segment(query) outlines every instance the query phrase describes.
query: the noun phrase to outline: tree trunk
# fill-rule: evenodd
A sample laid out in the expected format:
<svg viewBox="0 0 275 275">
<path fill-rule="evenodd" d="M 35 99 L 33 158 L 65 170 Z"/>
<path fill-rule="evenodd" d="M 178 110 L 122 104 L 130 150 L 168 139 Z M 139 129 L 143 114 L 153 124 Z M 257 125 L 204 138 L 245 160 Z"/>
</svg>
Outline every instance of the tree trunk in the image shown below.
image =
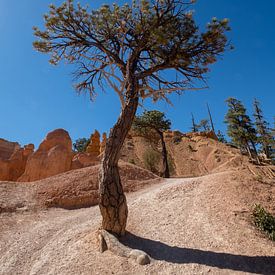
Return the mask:
<svg viewBox="0 0 275 275">
<path fill-rule="evenodd" d="M 264 144 L 263 148 L 264 146 L 264 152 L 265 154 L 267 159 L 270 159 L 271 157 L 270 149 L 268 145 L 266 144 Z"/>
<path fill-rule="evenodd" d="M 249 157 L 252 161 L 253 157 L 251 151 L 251 150 L 248 144 L 246 144 L 246 149 L 249 155 Z"/>
<path fill-rule="evenodd" d="M 259 159 L 256 147 L 255 143 L 252 141 L 251 142 L 252 146 L 254 151 L 256 160 L 259 165 L 261 164 Z"/>
<path fill-rule="evenodd" d="M 166 146 L 164 139 L 163 132 L 159 132 L 161 131 L 157 132 L 159 133 L 161 139 L 162 149 L 162 156 L 163 168 L 163 172 L 162 174 L 164 178 L 169 178 L 170 176 L 168 161 L 167 151 Z"/>
<path fill-rule="evenodd" d="M 99 205 L 102 218 L 102 227 L 103 229 L 120 236 L 125 234 L 125 231 L 128 213 L 126 198 L 124 194 L 119 174 L 118 166 L 119 154 L 133 121 L 138 105 L 138 98 L 135 91 L 136 87 L 134 85 L 129 89 L 133 89 L 130 97 L 126 100 L 126 104 L 122 110 L 119 118 L 113 128 L 111 129 L 109 137 L 106 143 L 105 151 L 102 162 L 99 185 Z"/>
</svg>

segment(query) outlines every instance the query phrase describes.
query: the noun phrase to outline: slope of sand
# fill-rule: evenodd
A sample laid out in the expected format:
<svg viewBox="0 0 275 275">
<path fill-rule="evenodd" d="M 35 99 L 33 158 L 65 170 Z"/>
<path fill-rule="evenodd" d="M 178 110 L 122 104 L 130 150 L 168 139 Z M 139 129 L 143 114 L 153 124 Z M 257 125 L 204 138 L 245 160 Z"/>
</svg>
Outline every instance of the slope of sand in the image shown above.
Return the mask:
<svg viewBox="0 0 275 275">
<path fill-rule="evenodd" d="M 100 216 L 98 207 L 70 210 L 51 208 L 46 210 L 26 211 L 18 211 L 11 213 L 1 213 L 0 218 L 0 274 L 181 274 L 247 274 L 251 273 L 264 274 L 275 274 L 275 245 L 262 234 L 255 229 L 250 220 L 251 207 L 255 203 L 265 204 L 274 213 L 275 188 L 274 183 L 256 182 L 254 177 L 244 172 L 224 172 L 191 179 L 170 179 L 158 184 L 151 185 L 137 192 L 128 194 L 129 215 L 128 226 L 129 234 L 121 241 L 131 247 L 145 250 L 151 257 L 152 261 L 150 265 L 140 266 L 129 259 L 119 257 L 108 251 L 101 254 L 97 251 L 96 238 L 96 231 L 100 224 Z"/>
<path fill-rule="evenodd" d="M 248 163 L 248 158 L 240 154 L 239 150 L 217 141 L 213 139 L 201 136 L 189 137 L 185 136 L 178 140 L 171 138 L 166 139 L 166 145 L 170 160 L 171 174 L 172 176 L 187 177 L 201 176 L 212 172 L 225 171 L 231 168 L 238 167 Z M 154 139 L 150 140 L 140 136 L 135 136 L 130 139 L 129 138 L 125 141 L 122 152 L 122 159 L 125 161 L 134 163 L 142 167 L 146 167 L 146 159 L 145 157 L 146 153 L 154 151 L 159 156 L 158 160 L 154 160 L 155 164 L 155 168 L 159 173 L 162 169 L 161 152 L 160 142 Z"/>
<path fill-rule="evenodd" d="M 0 182 L 0 212 L 13 212 L 17 210 L 21 211 L 52 207 L 60 207 L 68 209 L 74 209 L 96 205 L 98 202 L 98 180 L 100 165 L 74 170 L 34 182 L 27 183 L 7 182 Z M 161 181 L 161 178 L 160 178 L 149 171 L 128 163 L 125 163 L 121 161 L 119 165 L 120 169 L 120 174 L 123 186 L 125 192 L 132 192 L 140 189 L 147 185 L 150 185 Z"/>
</svg>

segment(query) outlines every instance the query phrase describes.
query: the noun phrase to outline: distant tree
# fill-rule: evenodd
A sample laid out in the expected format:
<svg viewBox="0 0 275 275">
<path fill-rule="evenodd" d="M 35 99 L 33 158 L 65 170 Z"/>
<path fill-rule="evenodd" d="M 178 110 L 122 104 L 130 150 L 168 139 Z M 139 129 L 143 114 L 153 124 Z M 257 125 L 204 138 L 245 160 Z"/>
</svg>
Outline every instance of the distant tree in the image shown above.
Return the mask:
<svg viewBox="0 0 275 275">
<path fill-rule="evenodd" d="M 34 48 L 43 53 L 47 53 L 51 55 L 50 63 L 57 64 L 63 60 L 72 65 L 75 70 L 75 77 L 78 81 L 76 88 L 78 92 L 88 91 L 93 99 L 97 90 L 110 86 L 118 95 L 121 103 L 121 114 L 110 132 L 102 162 L 102 166 L 99 181 L 99 205 L 102 217 L 102 228 L 118 235 L 124 235 L 128 213 L 128 209 L 119 174 L 118 163 L 121 148 L 131 126 L 140 101 L 150 97 L 153 101 L 164 100 L 170 102 L 168 96 L 172 93 L 180 93 L 186 90 L 198 89 L 193 84 L 205 79 L 204 75 L 209 71 L 209 65 L 216 62 L 217 58 L 229 47 L 225 33 L 229 30 L 227 19 L 219 20 L 215 18 L 208 24 L 205 31 L 201 32 L 194 20 L 192 13 L 188 11 L 194 0 L 152 0 L 132 1 L 131 5 L 126 3 L 120 7 L 115 3 L 111 6 L 105 4 L 96 10 L 89 11 L 89 7 L 79 4 L 75 5 L 73 0 L 69 0 L 57 7 L 51 4 L 49 13 L 44 16 L 45 30 L 34 27 L 35 35 L 39 40 L 34 42 Z"/>
<path fill-rule="evenodd" d="M 76 140 L 73 144 L 73 150 L 77 152 L 85 152 L 88 145 L 89 145 L 90 139 L 84 138 L 80 138 Z"/>
<path fill-rule="evenodd" d="M 191 131 L 194 133 L 199 131 L 199 128 L 195 121 L 193 113 L 191 113 L 192 123 Z"/>
<path fill-rule="evenodd" d="M 136 116 L 134 120 L 132 125 L 134 130 L 139 132 L 142 133 L 153 130 L 157 133 L 161 141 L 162 149 L 162 155 L 163 169 L 162 176 L 166 178 L 170 178 L 168 159 L 167 151 L 165 142 L 164 137 L 164 132 L 170 129 L 171 124 L 170 120 L 165 118 L 165 114 L 159 111 L 155 110 L 151 111 L 144 111 L 142 115 L 138 116 Z"/>
<path fill-rule="evenodd" d="M 212 116 L 209 105 L 207 102 L 207 108 L 210 122 L 212 131 L 215 133 L 215 129 Z"/>
<path fill-rule="evenodd" d="M 198 125 L 197 126 L 200 131 L 206 131 L 204 132 L 210 131 L 211 128 L 210 127 L 209 120 L 207 119 L 202 119 Z"/>
<path fill-rule="evenodd" d="M 227 142 L 227 141 L 223 133 L 219 130 L 218 129 L 217 135 L 218 141 L 226 144 Z"/>
<path fill-rule="evenodd" d="M 250 158 L 254 158 L 252 152 L 253 151 L 257 161 L 259 163 L 256 146 L 257 138 L 256 131 L 250 118 L 246 113 L 246 110 L 243 104 L 238 100 L 234 98 L 228 98 L 226 101 L 228 105 L 228 111 L 225 118 L 225 123 L 227 123 L 227 134 L 231 139 L 234 145 L 238 146 L 241 150 L 244 149 L 249 153 Z M 252 145 L 252 149 L 251 148 Z"/>
<path fill-rule="evenodd" d="M 253 104 L 254 106 L 254 113 L 253 115 L 255 119 L 255 123 L 256 129 L 258 136 L 258 141 L 261 145 L 262 150 L 265 154 L 268 159 L 270 159 L 272 154 L 272 144 L 274 141 L 271 130 L 268 123 L 264 118 L 263 114 L 259 101 L 255 99 Z"/>
</svg>

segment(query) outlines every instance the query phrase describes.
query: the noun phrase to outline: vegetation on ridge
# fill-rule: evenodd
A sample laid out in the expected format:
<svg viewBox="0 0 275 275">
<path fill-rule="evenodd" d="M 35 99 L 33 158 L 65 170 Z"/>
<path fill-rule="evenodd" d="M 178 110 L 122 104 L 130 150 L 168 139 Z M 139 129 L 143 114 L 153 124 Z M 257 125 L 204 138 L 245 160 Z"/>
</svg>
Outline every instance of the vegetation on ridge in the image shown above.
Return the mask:
<svg viewBox="0 0 275 275">
<path fill-rule="evenodd" d="M 255 225 L 261 230 L 266 233 L 271 240 L 275 241 L 275 217 L 273 216 L 268 212 L 260 205 L 255 205 L 253 212 L 253 220 Z"/>
<path fill-rule="evenodd" d="M 133 122 L 132 126 L 134 130 L 140 133 L 146 134 L 153 130 L 158 136 L 159 137 L 161 141 L 162 155 L 163 169 L 162 176 L 169 179 L 170 175 L 168 161 L 168 156 L 165 142 L 164 137 L 164 132 L 170 129 L 171 125 L 171 121 L 170 120 L 165 118 L 165 114 L 162 112 L 155 110 L 152 111 L 144 111 L 142 115 L 138 116 L 136 116 Z M 147 156 L 146 159 L 148 160 L 152 158 Z"/>
</svg>

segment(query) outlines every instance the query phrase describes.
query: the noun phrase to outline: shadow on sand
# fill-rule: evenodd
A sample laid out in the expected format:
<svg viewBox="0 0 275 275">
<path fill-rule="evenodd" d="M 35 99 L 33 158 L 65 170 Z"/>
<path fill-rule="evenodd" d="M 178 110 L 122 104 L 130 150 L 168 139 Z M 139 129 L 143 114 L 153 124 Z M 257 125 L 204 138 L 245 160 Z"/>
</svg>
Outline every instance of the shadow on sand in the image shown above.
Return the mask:
<svg viewBox="0 0 275 275">
<path fill-rule="evenodd" d="M 121 238 L 120 241 L 125 245 L 133 249 L 137 249 L 145 251 L 151 258 L 172 263 L 182 264 L 195 263 L 212 267 L 216 267 L 222 269 L 227 269 L 237 271 L 270 275 L 275 274 L 275 256 L 252 256 L 238 255 L 226 253 L 215 252 L 189 248 L 183 248 L 175 246 L 173 247 L 158 241 L 156 241 L 139 237 L 128 232 L 125 237 Z"/>
</svg>

